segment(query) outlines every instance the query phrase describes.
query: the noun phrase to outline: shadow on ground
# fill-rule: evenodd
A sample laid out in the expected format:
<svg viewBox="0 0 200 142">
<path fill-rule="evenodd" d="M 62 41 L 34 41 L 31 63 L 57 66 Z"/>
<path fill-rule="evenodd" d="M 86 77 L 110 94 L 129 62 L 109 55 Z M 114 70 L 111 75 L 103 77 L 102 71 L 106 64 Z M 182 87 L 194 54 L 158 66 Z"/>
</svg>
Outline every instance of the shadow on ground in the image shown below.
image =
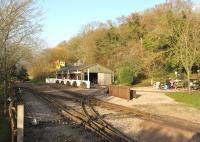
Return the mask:
<svg viewBox="0 0 200 142">
<path fill-rule="evenodd" d="M 200 142 L 200 133 L 197 133 L 193 135 L 189 133 L 188 134 L 184 132 L 180 131 L 176 132 L 171 131 L 171 132 L 167 130 L 171 130 L 169 129 L 164 130 L 161 128 L 147 128 L 149 129 L 145 129 L 140 132 L 138 136 L 138 142 Z"/>
</svg>

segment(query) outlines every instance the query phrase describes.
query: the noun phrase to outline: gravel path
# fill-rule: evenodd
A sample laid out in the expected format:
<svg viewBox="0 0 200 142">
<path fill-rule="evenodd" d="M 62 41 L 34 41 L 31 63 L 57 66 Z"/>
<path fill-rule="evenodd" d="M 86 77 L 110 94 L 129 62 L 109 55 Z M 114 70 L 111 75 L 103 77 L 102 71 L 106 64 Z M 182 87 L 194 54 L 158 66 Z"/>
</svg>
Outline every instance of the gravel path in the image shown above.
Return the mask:
<svg viewBox="0 0 200 142">
<path fill-rule="evenodd" d="M 47 121 L 52 121 L 61 119 L 61 117 L 57 114 L 56 110 L 49 106 L 45 104 L 38 98 L 31 93 L 27 91 L 24 90 L 22 96 L 23 101 L 25 106 L 25 118 L 26 118 L 30 120 L 34 119 L 34 118 L 38 119 L 38 121 L 46 122 Z"/>
<path fill-rule="evenodd" d="M 136 117 L 128 117 L 128 115 L 122 113 L 118 113 L 108 110 L 101 108 L 95 107 L 95 108 L 107 122 L 127 135 L 136 139 L 140 142 L 194 142 L 190 141 L 194 136 L 199 135 L 193 132 L 183 130 L 169 126 L 157 124 L 153 122 L 143 120 Z M 200 110 L 198 109 L 192 108 L 176 102 L 172 99 L 164 95 L 164 92 L 156 91 L 155 92 L 151 91 L 147 91 L 137 90 L 137 98 L 130 101 L 125 100 L 111 96 L 106 95 L 104 92 L 100 91 L 92 90 L 88 90 L 88 91 L 84 89 L 83 94 L 86 95 L 93 93 L 95 97 L 102 100 L 117 104 L 122 105 L 133 108 L 137 108 L 142 110 L 156 114 L 171 116 L 199 123 L 200 123 Z M 67 94 L 55 89 L 51 89 L 47 87 L 43 89 L 41 86 L 41 90 L 56 95 L 68 96 Z M 70 91 L 81 92 L 81 89 L 74 89 L 74 90 L 70 88 Z M 72 102 L 70 105 L 74 105 Z"/>
<path fill-rule="evenodd" d="M 93 133 L 85 129 L 84 127 L 72 122 L 68 120 L 64 120 L 60 115 L 59 116 L 56 110 L 42 101 L 37 97 L 28 91 L 24 90 L 23 89 L 22 97 L 25 107 L 25 121 L 24 138 L 24 142 L 102 142 L 102 138 L 101 138 L 97 136 Z M 35 118 L 39 121 L 39 125 L 32 125 L 32 121 L 34 117 Z"/>
<path fill-rule="evenodd" d="M 173 126 L 168 126 L 163 124 L 159 124 L 154 122 L 148 121 L 135 117 L 134 116 L 130 117 L 130 115 L 122 113 L 118 113 L 102 109 L 95 107 L 98 112 L 103 116 L 104 116 L 104 120 L 105 120 L 119 130 L 128 136 L 132 138 L 133 138 L 139 142 L 189 142 L 189 141 L 195 133 L 190 131 L 183 130 L 178 128 L 174 128 Z"/>
</svg>

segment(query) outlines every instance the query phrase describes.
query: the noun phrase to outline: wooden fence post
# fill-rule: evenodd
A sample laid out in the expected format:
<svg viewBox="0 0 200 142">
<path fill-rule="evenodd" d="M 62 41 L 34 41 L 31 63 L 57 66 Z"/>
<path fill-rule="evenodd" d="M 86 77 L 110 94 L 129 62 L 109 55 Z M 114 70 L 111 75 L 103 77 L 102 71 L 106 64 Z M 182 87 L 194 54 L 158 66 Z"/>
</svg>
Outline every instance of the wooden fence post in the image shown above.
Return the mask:
<svg viewBox="0 0 200 142">
<path fill-rule="evenodd" d="M 24 105 L 17 105 L 17 142 L 23 142 L 24 128 Z"/>
</svg>

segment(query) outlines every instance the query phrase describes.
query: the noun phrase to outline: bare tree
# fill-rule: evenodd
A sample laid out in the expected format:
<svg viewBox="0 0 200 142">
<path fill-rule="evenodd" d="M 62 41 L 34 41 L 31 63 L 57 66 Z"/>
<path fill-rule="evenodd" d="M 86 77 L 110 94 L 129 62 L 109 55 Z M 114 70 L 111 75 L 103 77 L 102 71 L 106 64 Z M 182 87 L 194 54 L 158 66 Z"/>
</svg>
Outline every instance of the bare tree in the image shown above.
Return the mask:
<svg viewBox="0 0 200 142">
<path fill-rule="evenodd" d="M 0 75 L 1 73 L 0 79 L 1 83 L 4 79 L 4 95 L 8 94 L 7 93 L 7 90 L 9 78 L 11 74 L 10 73 L 9 69 L 23 58 L 29 53 L 27 52 L 32 50 L 27 48 L 28 47 L 32 47 L 32 40 L 40 30 L 40 24 L 38 24 L 38 14 L 39 16 L 38 10 L 34 8 L 34 1 L 30 0 L 0 0 Z"/>
</svg>

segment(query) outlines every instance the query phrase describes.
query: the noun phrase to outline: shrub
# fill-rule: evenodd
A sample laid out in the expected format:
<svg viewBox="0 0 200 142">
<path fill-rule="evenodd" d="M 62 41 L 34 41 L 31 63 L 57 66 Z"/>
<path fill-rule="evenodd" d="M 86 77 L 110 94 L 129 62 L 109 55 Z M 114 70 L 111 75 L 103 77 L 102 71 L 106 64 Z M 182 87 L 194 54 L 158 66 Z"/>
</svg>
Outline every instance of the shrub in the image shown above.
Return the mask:
<svg viewBox="0 0 200 142">
<path fill-rule="evenodd" d="M 59 84 L 59 80 L 56 80 L 56 83 Z"/>
<path fill-rule="evenodd" d="M 73 81 L 72 85 L 73 87 L 77 87 L 77 85 L 76 81 Z"/>
<path fill-rule="evenodd" d="M 87 88 L 87 84 L 85 82 L 81 82 L 80 87 L 83 88 Z"/>
<path fill-rule="evenodd" d="M 127 66 L 119 68 L 118 72 L 117 76 L 118 74 L 118 82 L 122 84 L 131 84 L 134 78 L 136 77 L 135 74 L 131 68 Z"/>
<path fill-rule="evenodd" d="M 64 81 L 61 81 L 61 84 L 64 85 Z"/>
<path fill-rule="evenodd" d="M 67 86 L 71 86 L 70 82 L 68 80 L 66 83 Z"/>
</svg>

